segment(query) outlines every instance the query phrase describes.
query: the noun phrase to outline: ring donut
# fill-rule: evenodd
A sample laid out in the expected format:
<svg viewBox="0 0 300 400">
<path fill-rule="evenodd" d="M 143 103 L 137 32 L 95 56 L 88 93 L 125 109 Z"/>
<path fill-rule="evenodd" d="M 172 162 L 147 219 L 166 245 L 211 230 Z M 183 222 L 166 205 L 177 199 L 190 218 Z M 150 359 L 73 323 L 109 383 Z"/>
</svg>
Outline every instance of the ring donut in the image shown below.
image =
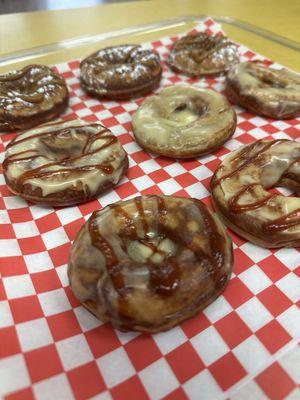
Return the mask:
<svg viewBox="0 0 300 400">
<path fill-rule="evenodd" d="M 143 196 L 110 205 L 99 211 L 94 212 L 88 221 L 84 224 L 72 245 L 68 269 L 69 280 L 75 296 L 94 314 L 104 322 L 109 322 L 118 329 L 152 332 L 157 332 L 168 329 L 186 319 L 191 317 L 210 303 L 223 291 L 231 273 L 232 263 L 232 244 L 222 225 L 217 218 L 203 203 L 198 200 L 164 196 Z"/>
<path fill-rule="evenodd" d="M 300 75 L 288 70 L 278 70 L 252 62 L 246 62 L 234 66 L 228 71 L 226 82 L 226 91 L 230 99 L 235 103 L 256 114 L 275 119 L 289 119 L 294 118 L 300 115 Z"/>
<path fill-rule="evenodd" d="M 196 157 L 213 151 L 218 148 L 231 137 L 235 130 L 236 124 L 236 113 L 224 96 L 212 90 L 208 89 L 197 88 L 193 86 L 184 84 L 179 84 L 163 89 L 159 94 L 147 98 L 133 115 L 132 120 L 133 131 L 137 142 L 146 150 L 161 155 L 174 158 L 187 158 Z"/>
<path fill-rule="evenodd" d="M 48 121 L 56 117 L 66 109 L 69 97 L 68 90 L 64 79 L 47 66 L 43 65 L 28 65 L 22 69 L 0 75 L 0 131 L 29 129 L 28 128 Z"/>
<path fill-rule="evenodd" d="M 40 127 L 24 132 L 19 135 L 8 144 L 3 165 L 3 172 L 8 187 L 13 193 L 33 202 L 59 206 L 74 204 L 86 201 L 96 197 L 105 190 L 117 184 L 127 170 L 128 162 L 127 156 L 119 141 L 109 130 L 98 123 L 87 123 L 81 120 L 73 120 L 71 121 L 46 124 Z"/>
<path fill-rule="evenodd" d="M 203 32 L 185 36 L 175 42 L 171 49 L 167 63 L 175 71 L 193 77 L 197 77 L 221 74 L 225 72 L 234 64 L 239 63 L 239 58 L 237 49 L 237 45 L 232 42 L 226 37 L 218 35 L 209 35 Z"/>
<path fill-rule="evenodd" d="M 262 140 L 243 146 L 226 157 L 215 172 L 211 182 L 212 195 L 215 207 L 221 218 L 232 230 L 253 243 L 265 247 L 296 247 L 300 245 L 300 199 L 296 197 L 287 197 L 267 191 L 268 189 L 277 186 L 285 186 L 300 194 L 300 143 L 284 139 L 267 141 Z"/>
<path fill-rule="evenodd" d="M 123 100 L 132 98 L 142 96 L 154 90 L 158 85 L 160 81 L 162 73 L 159 56 L 151 50 L 147 50 L 137 45 L 118 45 L 120 46 L 108 47 L 100 50 L 94 53 L 83 60 L 80 65 L 81 75 L 81 84 L 84 89 L 91 94 L 97 97 L 105 97 L 111 99 Z"/>
</svg>

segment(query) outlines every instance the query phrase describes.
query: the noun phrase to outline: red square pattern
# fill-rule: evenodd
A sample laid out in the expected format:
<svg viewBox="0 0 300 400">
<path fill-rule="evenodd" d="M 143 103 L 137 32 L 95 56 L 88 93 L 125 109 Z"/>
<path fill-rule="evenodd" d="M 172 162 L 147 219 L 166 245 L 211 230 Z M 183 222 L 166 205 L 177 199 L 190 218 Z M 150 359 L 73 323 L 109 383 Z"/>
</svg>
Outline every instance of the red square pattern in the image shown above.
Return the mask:
<svg viewBox="0 0 300 400">
<path fill-rule="evenodd" d="M 137 371 L 139 371 L 146 367 L 150 364 L 157 360 L 162 356 L 154 340 L 150 337 L 146 335 L 141 335 L 127 343 L 124 347 L 132 363 Z"/>
<path fill-rule="evenodd" d="M 50 345 L 31 351 L 24 354 L 25 359 L 32 382 L 36 382 L 48 378 L 61 372 L 62 368 L 62 365 L 58 354 L 55 345 Z"/>
<path fill-rule="evenodd" d="M 21 298 L 13 299 L 9 301 L 10 307 L 14 321 L 16 324 L 40 318 L 43 316 L 43 312 L 37 297 L 35 296 L 28 296 Z"/>
<path fill-rule="evenodd" d="M 185 343 L 168 354 L 167 354 L 166 358 L 168 362 L 175 374 L 180 383 L 183 383 L 198 373 L 200 373 L 205 367 L 198 355 L 193 348 L 190 342 Z"/>
<path fill-rule="evenodd" d="M 72 388 L 76 399 L 79 400 L 87 399 L 100 393 L 105 390 L 105 384 L 97 366 L 95 362 L 92 362 L 76 368 L 70 371 L 68 371 L 67 375 Z"/>
<path fill-rule="evenodd" d="M 242 366 L 233 354 L 230 352 L 209 366 L 209 369 L 213 376 L 216 380 L 219 385 L 224 391 L 228 389 L 235 384 L 245 376 L 246 372 Z"/>
<path fill-rule="evenodd" d="M 29 204 L 25 206 L 2 183 L 0 203 L 2 223 L 0 229 L 1 247 L 12 244 L 10 257 L 0 257 L 0 274 L 4 279 L 0 283 L 0 300 L 4 300 L 0 309 L 0 357 L 13 356 L 21 353 L 17 332 L 12 323 L 18 324 L 42 318 L 46 312 L 47 324 L 55 342 L 78 335 L 89 313 L 75 316 L 74 310 L 63 311 L 66 296 L 73 308 L 80 305 L 69 286 L 60 291 L 54 290 L 61 288 L 65 272 L 63 266 L 68 263 L 70 245 L 84 220 L 89 214 L 107 204 L 106 194 L 90 202 L 65 209 L 62 213 L 59 208 L 47 208 Z M 255 316 L 244 316 L 247 304 L 253 301 L 255 312 L 259 312 L 258 300 L 276 319 L 293 304 L 277 286 L 272 285 L 259 292 L 256 301 L 251 290 L 253 283 L 243 278 L 248 275 L 246 270 L 256 264 L 273 283 L 287 275 L 292 250 L 273 250 L 260 261 L 253 257 L 245 239 L 228 230 L 235 246 L 233 276 L 222 297 L 208 309 L 182 324 L 174 332 L 172 350 L 163 356 L 159 350 L 170 333 L 164 333 L 155 341 L 151 335 L 138 335 L 122 345 L 122 335 L 105 324 L 84 332 L 89 347 L 95 359 L 110 357 L 109 353 L 122 346 L 136 371 L 140 373 L 158 360 L 163 361 L 160 365 L 167 376 L 175 375 L 181 385 L 206 368 L 189 342 L 181 343 L 182 331 L 190 339 L 200 334 L 213 324 L 218 332 L 212 341 L 217 340 L 222 354 L 222 341 L 232 349 L 244 342 L 250 335 L 250 325 L 261 321 Z M 269 139 L 282 132 L 295 140 L 300 120 L 272 121 L 238 109 L 239 125 L 233 139 L 218 150 L 204 157 L 188 160 L 175 160 L 148 154 L 134 143 L 130 119 L 136 108 L 143 102 L 143 98 L 127 102 L 98 101 L 81 91 L 78 75 L 79 62 L 77 60 L 57 66 L 57 70 L 66 78 L 72 100 L 66 119 L 82 117 L 87 121 L 100 121 L 117 135 L 129 154 L 130 166 L 127 176 L 115 189 L 107 193 L 114 201 L 136 195 L 140 184 L 142 194 L 174 194 L 186 197 L 197 197 L 211 208 L 211 199 L 203 188 L 209 189 L 211 175 L 223 157 L 230 153 L 233 147 L 254 141 L 257 130 L 263 131 Z M 142 379 L 135 375 L 108 389 L 95 361 L 81 363 L 80 367 L 64 372 L 60 355 L 53 343 L 24 352 L 25 363 L 32 384 L 61 373 L 65 373 L 76 399 L 90 398 L 108 390 L 113 399 L 137 398 L 141 400 L 151 398 Z M 247 375 L 236 357 L 230 352 L 210 364 L 209 371 L 224 392 Z M 287 312 L 282 327 L 279 318 L 271 321 L 256 331 L 257 337 L 272 355 L 291 341 Z M 26 256 L 39 253 L 40 260 L 50 257 L 55 269 L 28 274 Z M 279 378 L 273 382 L 270 375 L 280 376 L 274 369 L 269 374 L 265 371 L 255 379 L 268 396 L 276 398 L 272 391 Z M 184 77 L 173 72 L 163 62 L 165 85 L 182 82 L 199 85 L 199 79 Z M 153 45 L 163 58 L 167 57 L 170 45 L 176 37 L 156 41 Z M 15 393 L 7 395 L 8 399 L 28 400 L 33 398 L 32 389 L 18 387 Z M 214 77 L 209 79 L 201 79 L 201 83 L 224 94 L 223 78 Z M 186 400 L 187 396 L 180 385 L 164 398 L 170 400 Z M 24 238 L 15 239 L 16 232 L 22 233 L 22 226 L 17 224 L 31 222 L 37 229 L 30 235 L 27 228 Z M 216 34 L 220 28 L 209 18 L 200 29 Z M 15 133 L 0 135 L 0 151 L 3 155 L 4 146 L 15 136 Z M 294 385 L 284 383 L 285 389 L 277 388 L 278 397 L 284 397 Z M 51 302 L 56 301 L 54 292 L 62 311 L 53 313 Z M 241 48 L 248 60 L 256 57 L 254 53 Z M 50 241 L 52 231 L 61 227 L 60 233 Z M 19 328 L 20 341 L 26 339 L 26 332 Z M 141 185 L 142 179 L 148 174 L 147 186 Z M 13 287 L 20 282 L 20 292 Z M 280 381 L 288 381 L 292 377 L 285 378 Z M 15 298 L 20 293 L 25 297 Z M 62 217 L 68 217 L 64 224 Z M 294 272 L 299 275 L 300 268 Z M 241 312 L 234 311 L 239 307 Z M 199 173 L 203 169 L 203 177 Z"/>
<path fill-rule="evenodd" d="M 142 384 L 138 376 L 133 376 L 133 377 L 127 380 L 116 386 L 110 391 L 112 396 L 114 400 L 130 400 L 134 399 L 143 400 L 149 400 L 149 397 Z"/>
<path fill-rule="evenodd" d="M 293 304 L 289 298 L 283 293 L 274 285 L 273 285 L 260 292 L 257 296 L 259 299 L 267 309 L 271 312 L 274 317 L 276 317 L 286 310 L 287 309 Z"/>
<path fill-rule="evenodd" d="M 266 369 L 256 377 L 256 381 L 264 392 L 270 399 L 275 400 L 281 400 L 285 399 L 288 395 L 296 386 L 296 385 L 291 378 L 279 364 L 276 362 Z"/>
<path fill-rule="evenodd" d="M 222 337 L 224 341 L 228 344 L 228 346 L 232 349 L 242 342 L 246 340 L 252 333 L 248 327 L 235 312 L 231 312 L 231 313 L 227 315 L 215 323 L 215 327 L 218 331 Z"/>
<path fill-rule="evenodd" d="M 277 320 L 272 320 L 256 332 L 256 335 L 262 343 L 268 350 L 272 354 L 276 352 L 289 342 L 291 339 L 290 335 L 287 332 L 279 323 Z"/>
</svg>

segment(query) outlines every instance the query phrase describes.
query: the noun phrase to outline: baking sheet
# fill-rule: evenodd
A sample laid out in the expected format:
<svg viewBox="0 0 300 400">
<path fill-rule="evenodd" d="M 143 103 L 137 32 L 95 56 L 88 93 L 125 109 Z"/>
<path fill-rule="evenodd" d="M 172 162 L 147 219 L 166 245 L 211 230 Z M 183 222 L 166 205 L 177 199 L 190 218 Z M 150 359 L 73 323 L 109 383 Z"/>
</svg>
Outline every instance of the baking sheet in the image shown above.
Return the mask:
<svg viewBox="0 0 300 400">
<path fill-rule="evenodd" d="M 70 89 L 70 106 L 64 118 L 82 118 L 88 121 L 100 121 L 118 137 L 129 155 L 130 167 L 127 175 L 116 188 L 95 200 L 78 206 L 63 208 L 52 208 L 30 204 L 9 192 L 0 174 L 0 274 L 0 396 L 5 399 L 84 399 L 88 398 L 105 399 L 196 399 L 291 399 L 299 397 L 300 332 L 299 295 L 300 249 L 285 249 L 271 250 L 258 247 L 229 232 L 233 240 L 235 260 L 232 278 L 223 295 L 196 317 L 167 332 L 154 335 L 120 332 L 97 320 L 80 305 L 71 292 L 66 273 L 70 245 L 80 227 L 93 211 L 113 202 L 143 194 L 159 193 L 198 198 L 210 206 L 209 181 L 217 165 L 229 153 L 243 144 L 262 138 L 287 138 L 299 141 L 300 119 L 276 121 L 253 115 L 236 106 L 239 121 L 235 134 L 220 150 L 201 158 L 179 162 L 145 153 L 133 139 L 131 128 L 131 115 L 143 99 L 127 102 L 98 101 L 85 94 L 79 84 L 79 60 L 56 65 L 57 70 L 64 76 Z M 224 90 L 224 78 L 193 79 L 173 73 L 165 65 L 161 87 L 182 82 L 192 83 L 200 87 L 209 87 L 219 92 Z M 156 49 L 164 60 L 177 36 L 160 38 L 144 46 Z M 216 33 L 222 28 L 209 17 L 197 26 L 195 30 Z M 240 44 L 241 61 L 258 59 L 271 63 Z M 12 134 L 0 135 L 0 160 L 3 161 L 5 145 L 16 135 Z"/>
</svg>

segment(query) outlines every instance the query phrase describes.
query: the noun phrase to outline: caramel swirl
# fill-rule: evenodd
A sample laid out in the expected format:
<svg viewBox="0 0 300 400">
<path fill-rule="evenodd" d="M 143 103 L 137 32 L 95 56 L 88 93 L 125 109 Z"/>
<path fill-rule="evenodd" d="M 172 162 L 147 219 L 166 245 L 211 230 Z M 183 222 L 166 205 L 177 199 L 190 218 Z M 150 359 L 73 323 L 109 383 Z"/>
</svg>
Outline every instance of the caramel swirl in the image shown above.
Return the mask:
<svg viewBox="0 0 300 400">
<path fill-rule="evenodd" d="M 242 147 L 230 155 L 220 164 L 213 177 L 211 183 L 212 192 L 215 205 L 227 224 L 234 230 L 251 241 L 266 247 L 297 246 L 300 244 L 300 199 L 296 197 L 287 197 L 274 193 L 270 193 L 267 189 L 277 186 L 284 186 L 288 187 L 300 194 L 300 144 L 289 140 L 279 140 L 265 141 L 261 140 Z"/>
<path fill-rule="evenodd" d="M 20 70 L 0 75 L 0 129 L 22 129 L 27 128 L 48 120 L 59 114 L 67 106 L 68 98 L 68 90 L 65 82 L 63 78 L 54 72 L 49 67 L 42 65 L 29 65 Z"/>
<path fill-rule="evenodd" d="M 72 246 L 68 272 L 71 285 L 76 296 L 90 309 L 90 300 L 94 305 L 92 310 L 101 320 L 110 321 L 116 328 L 155 332 L 169 328 L 192 315 L 209 303 L 223 290 L 230 274 L 232 263 L 232 254 L 231 243 L 219 221 L 211 213 L 204 204 L 197 200 L 163 196 L 145 196 L 111 205 L 100 211 L 93 213 L 90 219 L 82 228 Z"/>
<path fill-rule="evenodd" d="M 116 99 L 126 99 L 144 94 L 152 90 L 159 83 L 162 72 L 158 55 L 152 51 L 144 49 L 140 46 L 134 45 L 118 45 L 120 46 L 109 47 L 102 49 L 91 55 L 82 61 L 80 66 L 81 72 L 81 81 L 83 88 L 95 96 L 106 97 Z"/>
<path fill-rule="evenodd" d="M 213 75 L 222 73 L 226 71 L 234 64 L 238 63 L 239 59 L 236 45 L 225 37 L 221 36 L 207 35 L 204 31 L 196 34 L 184 36 L 176 42 L 174 44 L 169 55 L 168 63 L 173 70 L 192 76 Z"/>
<path fill-rule="evenodd" d="M 115 136 L 107 129 L 98 123 L 90 124 L 80 120 L 47 124 L 36 129 L 22 133 L 7 146 L 5 159 L 3 163 L 4 174 L 8 185 L 13 191 L 25 196 L 38 190 L 41 192 L 41 201 L 54 195 L 57 199 L 59 194 L 74 190 L 81 191 L 85 200 L 96 195 L 101 187 L 110 183 L 116 183 L 122 175 L 127 162 L 126 154 Z M 61 206 L 66 199 L 61 198 Z M 70 197 L 67 202 L 72 202 Z M 73 194 L 76 203 L 77 199 Z"/>
</svg>

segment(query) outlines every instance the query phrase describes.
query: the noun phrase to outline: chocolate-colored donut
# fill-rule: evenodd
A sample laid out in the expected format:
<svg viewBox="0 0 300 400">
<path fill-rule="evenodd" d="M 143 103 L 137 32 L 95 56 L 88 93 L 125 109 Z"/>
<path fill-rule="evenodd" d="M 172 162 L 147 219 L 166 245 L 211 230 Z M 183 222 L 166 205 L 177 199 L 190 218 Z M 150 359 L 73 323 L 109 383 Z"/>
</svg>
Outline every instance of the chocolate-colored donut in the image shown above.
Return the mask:
<svg viewBox="0 0 300 400">
<path fill-rule="evenodd" d="M 196 157 L 211 152 L 215 150 L 231 137 L 235 130 L 236 124 L 236 113 L 224 96 L 212 90 L 208 89 L 197 88 L 193 86 L 184 84 L 180 84 L 165 88 L 159 94 L 147 98 L 133 115 L 132 119 L 133 131 L 137 142 L 146 150 L 165 156 L 175 158 L 187 158 Z"/>
<path fill-rule="evenodd" d="M 117 329 L 156 332 L 168 329 L 194 315 L 218 297 L 223 290 L 231 274 L 232 262 L 232 243 L 218 219 L 200 200 L 163 196 L 144 196 L 110 205 L 99 211 L 94 212 L 88 221 L 84 224 L 72 245 L 68 269 L 69 280 L 75 296 L 93 313 L 104 322 L 109 322 Z"/>
<path fill-rule="evenodd" d="M 43 65 L 29 65 L 23 68 L 23 69 L 0 75 L 0 131 L 27 129 L 50 120 L 56 117 L 66 109 L 69 97 L 68 90 L 64 79 L 47 66 Z"/>
<path fill-rule="evenodd" d="M 33 202 L 59 206 L 74 204 L 86 201 L 96 197 L 105 190 L 116 185 L 127 170 L 128 164 L 127 156 L 119 141 L 109 130 L 98 123 L 88 123 L 81 120 L 74 120 L 66 122 L 50 123 L 22 133 L 8 144 L 3 165 L 3 172 L 7 185 L 12 192 L 24 198 Z"/>
<path fill-rule="evenodd" d="M 185 74 L 185 75 L 197 77 L 205 75 L 218 75 L 225 72 L 234 64 L 239 63 L 239 58 L 236 44 L 235 44 L 225 37 L 217 35 L 208 35 L 203 32 L 185 36 L 174 43 L 170 52 L 168 60 L 168 64 L 174 71 Z"/>
<path fill-rule="evenodd" d="M 94 53 L 83 60 L 80 65 L 81 75 L 81 86 L 88 92 L 97 97 L 104 97 L 112 99 L 124 100 L 144 95 L 154 90 L 158 85 L 160 81 L 162 73 L 159 56 L 152 51 L 144 49 L 140 46 L 136 45 L 118 45 L 120 46 L 108 47 L 100 50 Z"/>
<path fill-rule="evenodd" d="M 230 99 L 235 103 L 256 114 L 276 119 L 287 119 L 294 118 L 300 115 L 300 75 L 288 70 L 277 70 L 257 63 L 245 62 L 232 67 L 227 74 L 226 85 L 226 91 Z"/>
<path fill-rule="evenodd" d="M 215 207 L 223 221 L 233 230 L 253 243 L 266 247 L 296 247 L 300 245 L 300 199 L 296 197 L 287 197 L 266 191 L 267 189 L 276 186 L 285 186 L 300 194 L 300 143 L 288 140 L 277 140 L 265 141 L 261 140 L 244 146 L 227 156 L 217 169 L 211 181 L 212 194 Z"/>
</svg>

